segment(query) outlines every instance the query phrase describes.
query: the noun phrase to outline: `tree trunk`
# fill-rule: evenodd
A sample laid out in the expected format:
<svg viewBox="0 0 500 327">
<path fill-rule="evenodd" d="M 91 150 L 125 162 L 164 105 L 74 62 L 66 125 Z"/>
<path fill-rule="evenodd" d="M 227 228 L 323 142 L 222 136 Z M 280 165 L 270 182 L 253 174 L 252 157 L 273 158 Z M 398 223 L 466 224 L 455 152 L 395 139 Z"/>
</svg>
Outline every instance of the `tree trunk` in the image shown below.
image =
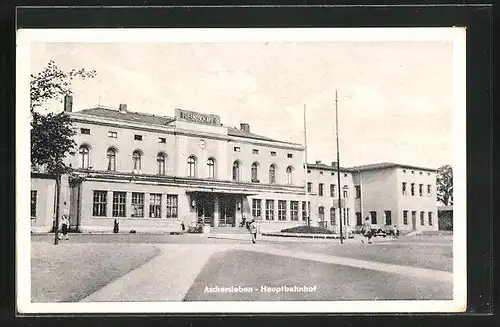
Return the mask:
<svg viewBox="0 0 500 327">
<path fill-rule="evenodd" d="M 58 235 L 59 220 L 60 200 L 60 174 L 56 174 L 56 208 L 55 217 L 54 236 L 54 245 L 58 245 Z"/>
</svg>

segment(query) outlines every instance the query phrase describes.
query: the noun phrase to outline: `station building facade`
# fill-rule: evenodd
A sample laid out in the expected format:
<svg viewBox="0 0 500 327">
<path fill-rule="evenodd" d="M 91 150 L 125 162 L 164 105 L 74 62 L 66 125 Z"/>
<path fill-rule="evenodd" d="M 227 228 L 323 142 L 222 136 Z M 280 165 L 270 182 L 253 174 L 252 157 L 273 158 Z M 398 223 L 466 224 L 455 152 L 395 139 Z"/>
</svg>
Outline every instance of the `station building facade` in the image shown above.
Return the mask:
<svg viewBox="0 0 500 327">
<path fill-rule="evenodd" d="M 384 226 L 397 226 L 398 230 L 405 232 L 418 231 L 433 231 L 438 230 L 436 191 L 436 170 L 422 167 L 392 163 L 379 163 L 350 168 L 354 173 L 354 180 L 356 191 L 355 201 L 356 219 L 356 225 L 361 224 L 367 216 L 373 224 Z"/>
<path fill-rule="evenodd" d="M 66 96 L 64 110 L 71 118 L 75 132 L 76 153 L 66 158 L 67 164 L 73 168 L 73 173 L 62 177 L 60 205 L 60 213 L 69 215 L 70 229 L 81 231 L 112 231 L 114 220 L 118 220 L 122 231 L 135 230 L 139 232 L 166 232 L 179 231 L 200 222 L 215 227 L 239 227 L 244 220 L 255 216 L 263 231 L 274 231 L 307 224 L 324 227 L 339 232 L 341 222 L 344 229 L 350 231 L 362 222 L 363 213 L 376 212 L 371 222 L 383 223 L 382 215 L 390 211 L 391 224 L 398 224 L 401 228 L 432 229 L 431 219 L 437 219 L 435 197 L 409 197 L 402 194 L 397 186 L 406 181 L 409 193 L 411 184 L 420 185 L 435 185 L 435 171 L 423 168 L 417 170 L 417 176 L 423 178 L 421 183 L 409 178 L 412 174 L 409 168 L 406 176 L 401 167 L 372 166 L 350 168 L 338 167 L 336 162 L 327 165 L 317 161 L 313 164 L 307 164 L 307 179 L 304 161 L 304 147 L 300 144 L 280 141 L 252 133 L 248 124 L 242 123 L 239 128 L 223 125 L 219 116 L 178 109 L 173 117 L 154 115 L 129 111 L 123 103 L 118 109 L 99 107 L 72 112 L 72 97 Z M 32 173 L 31 201 L 32 231 L 47 232 L 52 229 L 55 213 L 55 182 L 46 174 Z M 406 207 L 412 220 L 414 212 L 425 212 L 427 224 L 420 225 L 402 217 Z M 339 186 L 337 172 L 341 174 Z"/>
<path fill-rule="evenodd" d="M 68 163 L 74 170 L 71 176 L 64 176 L 61 197 L 61 212 L 69 215 L 71 228 L 83 231 L 109 231 L 117 218 L 122 230 L 134 229 L 138 231 L 178 231 L 183 225 L 187 227 L 201 220 L 206 224 L 215 227 L 238 227 L 244 219 L 254 216 L 260 219 L 263 230 L 277 230 L 306 223 L 301 208 L 305 192 L 303 161 L 304 149 L 302 145 L 272 139 L 252 133 L 248 124 L 241 124 L 240 128 L 223 125 L 218 116 L 177 109 L 174 117 L 169 117 L 132 112 L 128 111 L 126 105 L 120 105 L 119 110 L 101 107 L 72 112 L 71 97 L 65 100 L 65 111 L 71 118 L 76 133 L 74 137 L 77 147 L 75 155 L 67 157 Z M 53 217 L 36 217 L 34 225 L 36 231 L 51 229 Z M 38 200 L 45 199 L 46 184 L 41 185 L 35 175 L 31 190 L 38 194 Z"/>
</svg>

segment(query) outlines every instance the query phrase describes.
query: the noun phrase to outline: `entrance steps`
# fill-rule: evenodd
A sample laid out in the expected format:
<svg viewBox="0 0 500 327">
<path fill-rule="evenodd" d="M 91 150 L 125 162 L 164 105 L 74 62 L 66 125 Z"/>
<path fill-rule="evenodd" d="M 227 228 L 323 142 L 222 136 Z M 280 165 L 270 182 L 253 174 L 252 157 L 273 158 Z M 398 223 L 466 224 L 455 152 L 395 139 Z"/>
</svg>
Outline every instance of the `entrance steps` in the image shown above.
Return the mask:
<svg viewBox="0 0 500 327">
<path fill-rule="evenodd" d="M 211 227 L 210 229 L 210 233 L 213 234 L 247 234 L 249 233 L 247 229 L 244 227 Z"/>
</svg>

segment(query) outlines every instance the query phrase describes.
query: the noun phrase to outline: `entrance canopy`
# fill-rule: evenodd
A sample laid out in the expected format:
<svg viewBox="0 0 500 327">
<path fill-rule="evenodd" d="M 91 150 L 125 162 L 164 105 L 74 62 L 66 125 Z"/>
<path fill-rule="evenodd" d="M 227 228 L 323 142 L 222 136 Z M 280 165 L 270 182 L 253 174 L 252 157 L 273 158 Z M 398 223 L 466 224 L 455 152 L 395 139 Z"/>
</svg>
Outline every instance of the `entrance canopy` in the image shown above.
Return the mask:
<svg viewBox="0 0 500 327">
<path fill-rule="evenodd" d="M 227 189 L 211 188 L 191 188 L 187 190 L 186 189 L 186 193 L 201 193 L 222 194 L 227 194 L 244 195 L 246 196 L 251 195 L 255 195 L 259 193 L 242 190 Z"/>
</svg>

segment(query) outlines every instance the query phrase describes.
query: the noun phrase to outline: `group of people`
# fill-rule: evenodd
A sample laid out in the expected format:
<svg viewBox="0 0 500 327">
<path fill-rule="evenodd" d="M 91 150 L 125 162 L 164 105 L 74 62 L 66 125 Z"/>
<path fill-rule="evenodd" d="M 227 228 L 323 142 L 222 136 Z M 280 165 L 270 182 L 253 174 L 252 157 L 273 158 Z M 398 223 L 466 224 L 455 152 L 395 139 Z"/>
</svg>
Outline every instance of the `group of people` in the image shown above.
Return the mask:
<svg viewBox="0 0 500 327">
<path fill-rule="evenodd" d="M 371 227 L 370 218 L 366 217 L 362 227 L 362 233 L 366 240 L 368 244 L 372 244 L 371 239 L 374 235 L 373 230 Z M 398 238 L 399 234 L 399 232 L 396 225 L 394 225 L 392 230 L 392 234 L 394 238 Z M 363 243 L 366 241 L 362 239 L 361 242 Z"/>
</svg>

